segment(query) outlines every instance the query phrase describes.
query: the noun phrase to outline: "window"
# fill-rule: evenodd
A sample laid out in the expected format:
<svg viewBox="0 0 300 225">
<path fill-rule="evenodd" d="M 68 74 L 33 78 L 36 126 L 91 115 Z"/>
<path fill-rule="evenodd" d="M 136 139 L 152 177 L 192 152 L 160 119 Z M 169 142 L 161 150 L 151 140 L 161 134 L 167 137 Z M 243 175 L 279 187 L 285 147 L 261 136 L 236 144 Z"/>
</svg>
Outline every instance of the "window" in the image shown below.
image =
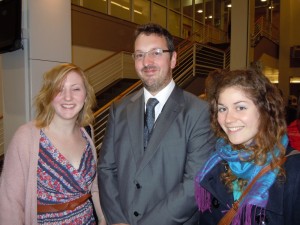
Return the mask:
<svg viewBox="0 0 300 225">
<path fill-rule="evenodd" d="M 153 22 L 159 24 L 163 27 L 166 27 L 166 8 L 163 7 L 153 3 L 153 8 L 151 20 Z"/>
<path fill-rule="evenodd" d="M 135 0 L 134 3 L 134 22 L 139 24 L 143 24 L 146 23 L 150 21 L 150 1 L 146 0 Z"/>
</svg>

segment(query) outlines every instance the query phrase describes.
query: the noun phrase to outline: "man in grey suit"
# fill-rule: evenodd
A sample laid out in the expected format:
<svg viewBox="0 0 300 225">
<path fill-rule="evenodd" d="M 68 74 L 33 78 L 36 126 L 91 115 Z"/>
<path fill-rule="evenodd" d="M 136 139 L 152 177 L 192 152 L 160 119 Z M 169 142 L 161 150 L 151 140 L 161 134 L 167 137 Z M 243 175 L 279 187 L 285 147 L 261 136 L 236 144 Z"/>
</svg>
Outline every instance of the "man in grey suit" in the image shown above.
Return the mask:
<svg viewBox="0 0 300 225">
<path fill-rule="evenodd" d="M 172 35 L 165 29 L 155 24 L 147 24 L 137 27 L 133 56 L 136 70 L 145 87 L 137 92 L 132 94 L 121 101 L 112 105 L 110 109 L 110 114 L 105 136 L 100 153 L 100 158 L 98 166 L 98 178 L 101 204 L 108 224 L 153 225 L 162 225 L 197 224 L 197 209 L 194 197 L 194 176 L 213 150 L 215 140 L 211 131 L 210 124 L 208 105 L 197 97 L 177 87 L 172 77 L 172 70 L 175 66 L 177 54 L 174 47 Z M 144 139 L 145 134 L 144 127 L 144 117 L 146 105 L 149 98 L 156 98 L 158 102 L 155 107 L 155 121 L 149 141 Z"/>
</svg>

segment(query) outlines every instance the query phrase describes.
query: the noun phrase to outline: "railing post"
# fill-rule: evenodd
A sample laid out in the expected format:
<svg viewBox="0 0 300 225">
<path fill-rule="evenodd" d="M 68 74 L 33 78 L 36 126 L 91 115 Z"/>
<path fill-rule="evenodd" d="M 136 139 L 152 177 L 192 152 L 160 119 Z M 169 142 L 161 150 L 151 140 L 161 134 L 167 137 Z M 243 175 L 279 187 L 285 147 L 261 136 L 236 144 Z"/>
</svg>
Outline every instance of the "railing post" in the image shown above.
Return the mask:
<svg viewBox="0 0 300 225">
<path fill-rule="evenodd" d="M 223 56 L 223 69 L 227 68 L 226 67 L 226 63 L 227 57 L 226 59 L 227 54 L 226 56 L 226 51 L 224 51 Z"/>
<path fill-rule="evenodd" d="M 194 43 L 193 46 L 193 76 L 197 75 L 196 74 L 196 43 Z"/>
</svg>

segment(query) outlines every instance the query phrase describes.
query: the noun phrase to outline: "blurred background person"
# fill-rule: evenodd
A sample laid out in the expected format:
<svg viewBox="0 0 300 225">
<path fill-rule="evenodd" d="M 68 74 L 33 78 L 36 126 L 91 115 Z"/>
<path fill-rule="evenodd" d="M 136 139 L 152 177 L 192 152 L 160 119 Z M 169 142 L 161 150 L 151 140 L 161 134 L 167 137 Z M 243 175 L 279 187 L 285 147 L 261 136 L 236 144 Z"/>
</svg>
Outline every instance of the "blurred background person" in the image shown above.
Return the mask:
<svg viewBox="0 0 300 225">
<path fill-rule="evenodd" d="M 289 124 L 287 129 L 288 131 L 289 142 L 292 148 L 293 148 L 300 151 L 300 95 L 298 98 L 297 106 L 297 110 L 296 119 L 294 120 Z"/>
</svg>

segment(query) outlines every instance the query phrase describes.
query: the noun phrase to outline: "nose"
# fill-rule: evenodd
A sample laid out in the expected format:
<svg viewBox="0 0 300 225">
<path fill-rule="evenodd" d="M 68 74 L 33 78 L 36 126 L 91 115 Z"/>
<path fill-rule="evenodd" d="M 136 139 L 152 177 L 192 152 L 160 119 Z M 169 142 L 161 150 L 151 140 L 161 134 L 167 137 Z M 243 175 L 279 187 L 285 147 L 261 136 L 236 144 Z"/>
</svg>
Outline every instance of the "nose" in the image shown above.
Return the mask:
<svg viewBox="0 0 300 225">
<path fill-rule="evenodd" d="M 229 110 L 228 110 L 225 117 L 225 122 L 228 123 L 234 122 L 236 118 L 235 115 L 235 113 L 233 111 Z"/>
<path fill-rule="evenodd" d="M 143 59 L 143 65 L 146 66 L 151 65 L 153 63 L 153 59 L 150 54 L 146 53 L 145 52 Z"/>
<path fill-rule="evenodd" d="M 64 89 L 63 92 L 63 98 L 66 100 L 71 100 L 72 98 L 72 94 L 71 90 Z"/>
</svg>

